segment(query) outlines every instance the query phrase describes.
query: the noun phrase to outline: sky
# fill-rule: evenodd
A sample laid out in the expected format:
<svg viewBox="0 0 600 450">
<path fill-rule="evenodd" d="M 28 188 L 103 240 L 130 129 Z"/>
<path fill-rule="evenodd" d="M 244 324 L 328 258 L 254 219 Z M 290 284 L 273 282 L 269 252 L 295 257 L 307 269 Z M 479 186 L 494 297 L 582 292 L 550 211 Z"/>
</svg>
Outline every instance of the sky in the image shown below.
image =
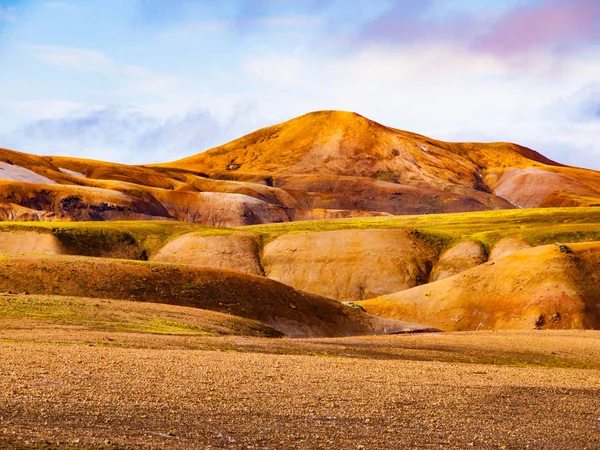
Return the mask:
<svg viewBox="0 0 600 450">
<path fill-rule="evenodd" d="M 176 160 L 224 143 L 262 127 L 272 125 L 312 111 L 329 109 L 353 111 L 383 124 L 450 141 L 507 141 L 519 143 L 561 162 L 600 170 L 600 0 L 76 0 L 0 0 L 0 146 L 29 153 L 73 156 L 129 163 L 149 163 Z"/>
</svg>

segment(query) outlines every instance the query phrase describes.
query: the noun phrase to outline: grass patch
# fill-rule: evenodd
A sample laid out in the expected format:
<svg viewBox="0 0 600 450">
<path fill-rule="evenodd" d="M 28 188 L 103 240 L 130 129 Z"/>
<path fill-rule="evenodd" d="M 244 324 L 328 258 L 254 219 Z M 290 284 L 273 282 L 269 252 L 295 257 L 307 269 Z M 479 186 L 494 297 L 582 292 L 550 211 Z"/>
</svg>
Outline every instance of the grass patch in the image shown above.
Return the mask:
<svg viewBox="0 0 600 450">
<path fill-rule="evenodd" d="M 83 228 L 66 228 L 56 227 L 51 229 L 52 234 L 56 236 L 69 253 L 84 256 L 102 256 L 109 252 L 119 254 L 126 256 L 135 257 L 137 252 L 137 243 L 134 237 L 128 232 L 114 229 L 106 228 L 95 229 L 91 230 Z"/>
<path fill-rule="evenodd" d="M 308 221 L 239 227 L 239 230 L 261 234 L 267 236 L 269 240 L 281 235 L 310 232 L 321 232 L 341 230 L 384 229 L 408 229 L 415 230 L 427 240 L 438 246 L 446 247 L 462 241 L 471 240 L 481 243 L 487 251 L 501 238 L 511 236 L 518 236 L 533 246 L 553 243 L 557 241 L 564 242 L 575 242 L 600 240 L 600 208 L 592 207 L 581 208 L 545 208 L 425 215 L 380 217 Z"/>
<path fill-rule="evenodd" d="M 197 233 L 204 236 L 229 235 L 239 230 L 255 234 L 262 243 L 267 243 L 279 236 L 289 234 L 343 230 L 384 229 L 412 229 L 435 247 L 443 249 L 462 241 L 471 240 L 481 243 L 488 252 L 495 243 L 503 237 L 512 236 L 519 237 L 532 246 L 563 242 L 600 241 L 600 207 L 576 207 L 570 208 L 543 208 L 444 214 L 338 219 L 292 222 L 229 228 L 211 227 L 193 223 L 169 221 L 48 222 L 0 222 L 0 231 L 34 231 L 54 234 L 71 253 L 88 256 L 102 256 L 111 255 L 131 259 L 142 259 L 155 253 L 170 241 L 184 234 Z"/>
<path fill-rule="evenodd" d="M 158 334 L 181 335 L 218 335 L 218 334 L 209 329 L 181 322 L 163 320 L 161 319 L 153 318 L 148 321 L 140 320 L 136 323 L 123 323 L 121 327 L 122 331 Z"/>
<path fill-rule="evenodd" d="M 127 308 L 117 308 L 114 304 L 110 304 L 100 301 L 86 301 L 75 298 L 69 298 L 21 296 L 10 296 L 4 298 L 0 297 L 0 318 L 26 318 L 44 321 L 54 324 L 83 327 L 88 329 L 118 332 L 133 332 L 157 334 L 186 335 L 218 335 L 219 333 L 211 329 L 173 320 L 166 320 L 154 317 L 149 311 L 144 311 L 140 305 L 133 305 L 134 311 Z"/>
<path fill-rule="evenodd" d="M 0 222 L 0 231 L 29 231 L 54 234 L 70 253 L 85 256 L 103 256 L 108 253 L 128 253 L 124 251 L 118 251 L 127 248 L 136 250 L 141 260 L 143 251 L 148 256 L 153 254 L 172 239 L 187 233 L 199 232 L 205 235 L 230 235 L 234 230 L 223 228 L 211 227 L 193 223 L 172 221 L 107 221 L 103 222 Z"/>
</svg>

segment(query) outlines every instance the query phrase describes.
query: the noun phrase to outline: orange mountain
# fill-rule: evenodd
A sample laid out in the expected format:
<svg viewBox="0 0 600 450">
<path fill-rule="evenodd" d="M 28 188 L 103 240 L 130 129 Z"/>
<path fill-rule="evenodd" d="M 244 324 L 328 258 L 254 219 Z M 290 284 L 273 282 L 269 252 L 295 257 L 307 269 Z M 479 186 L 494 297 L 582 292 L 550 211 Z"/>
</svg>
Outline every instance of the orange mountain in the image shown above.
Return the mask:
<svg viewBox="0 0 600 450">
<path fill-rule="evenodd" d="M 281 124 L 262 129 L 227 144 L 178 161 L 156 165 L 132 166 L 64 157 L 41 157 L 0 149 L 0 220 L 49 220 L 174 219 L 224 226 L 312 219 L 390 214 L 419 214 L 533 207 L 600 205 L 600 172 L 561 165 L 528 148 L 508 143 L 448 143 L 381 125 L 354 113 L 334 111 L 323 111 L 308 114 Z"/>
</svg>

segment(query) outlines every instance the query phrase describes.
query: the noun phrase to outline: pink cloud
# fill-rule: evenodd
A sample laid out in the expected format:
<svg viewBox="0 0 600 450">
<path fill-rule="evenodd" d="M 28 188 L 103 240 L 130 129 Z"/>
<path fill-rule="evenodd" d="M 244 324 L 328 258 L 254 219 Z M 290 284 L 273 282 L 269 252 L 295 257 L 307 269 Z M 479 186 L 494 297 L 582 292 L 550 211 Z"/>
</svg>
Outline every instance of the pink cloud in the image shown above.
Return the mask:
<svg viewBox="0 0 600 450">
<path fill-rule="evenodd" d="M 426 0 L 416 6 L 412 0 L 397 0 L 394 6 L 383 15 L 363 28 L 361 38 L 369 42 L 386 43 L 392 45 L 400 45 L 417 42 L 430 42 L 441 41 L 455 43 L 473 50 L 507 57 L 528 52 L 532 50 L 565 51 L 581 46 L 600 44 L 600 0 L 543 0 L 518 6 L 498 16 L 465 12 L 441 18 L 432 19 L 427 13 L 435 9 L 435 2 Z"/>
<path fill-rule="evenodd" d="M 552 50 L 564 50 L 583 43 L 588 43 L 600 40 L 600 0 L 549 0 L 510 12 L 497 21 L 486 35 L 479 41 L 473 43 L 474 48 L 499 55 L 507 55 L 524 52 L 536 48 L 546 48 Z"/>
</svg>

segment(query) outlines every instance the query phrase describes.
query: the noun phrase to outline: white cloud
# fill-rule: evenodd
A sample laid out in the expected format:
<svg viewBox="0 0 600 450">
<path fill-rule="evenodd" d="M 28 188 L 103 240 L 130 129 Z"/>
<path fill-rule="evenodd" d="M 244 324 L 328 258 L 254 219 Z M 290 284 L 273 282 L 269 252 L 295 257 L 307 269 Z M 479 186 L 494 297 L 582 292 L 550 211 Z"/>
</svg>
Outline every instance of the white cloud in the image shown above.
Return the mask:
<svg viewBox="0 0 600 450">
<path fill-rule="evenodd" d="M 102 109 L 106 107 L 102 105 L 90 105 L 80 102 L 49 100 L 30 100 L 26 101 L 11 102 L 7 104 L 13 114 L 17 114 L 37 120 L 41 120 L 56 119 L 68 116 L 72 114 L 90 113 Z"/>
<path fill-rule="evenodd" d="M 253 123 L 253 119 L 256 115 L 252 105 L 240 105 L 228 118 L 220 119 L 207 110 L 197 109 L 165 119 L 135 108 L 118 108 L 87 106 L 71 110 L 65 115 L 31 122 L 13 131 L 0 136 L 0 141 L 6 147 L 29 153 L 51 155 L 64 155 L 129 163 L 150 163 L 171 161 L 195 154 L 239 136 L 245 126 Z"/>
<path fill-rule="evenodd" d="M 128 65 L 124 65 L 119 67 L 123 74 L 130 78 L 122 93 L 126 95 L 137 94 L 151 94 L 154 96 L 166 98 L 172 98 L 177 89 L 182 83 L 181 77 L 177 75 L 165 73 L 156 73 L 137 66 Z"/>
<path fill-rule="evenodd" d="M 477 54 L 445 44 L 423 46 L 408 46 L 400 49 L 366 48 L 357 53 L 334 58 L 323 56 L 316 59 L 314 54 L 266 54 L 250 57 L 244 67 L 247 73 L 270 87 L 261 98 L 261 105 L 277 105 L 284 117 L 296 115 L 316 109 L 341 109 L 355 111 L 387 125 L 414 131 L 439 139 L 512 141 L 535 148 L 549 157 L 560 160 L 564 155 L 565 143 L 569 143 L 571 163 L 600 169 L 600 144 L 595 136 L 600 135 L 600 119 L 589 121 L 585 126 L 567 118 L 549 114 L 547 105 L 600 78 L 600 58 L 591 58 L 589 54 L 573 55 L 566 61 L 544 55 L 524 66 L 515 67 L 512 62 L 486 54 Z M 286 94 L 284 103 L 278 96 L 282 90 Z"/>
<path fill-rule="evenodd" d="M 155 97 L 170 98 L 175 90 L 181 83 L 181 77 L 177 75 L 164 73 L 157 73 L 138 66 L 118 62 L 102 52 L 95 50 L 70 47 L 46 45 L 23 44 L 22 47 L 26 49 L 32 57 L 45 64 L 62 69 L 88 74 L 100 74 L 113 78 L 119 87 L 112 92 L 103 94 L 110 94 L 122 97 L 130 97 L 137 94 L 147 94 Z"/>
<path fill-rule="evenodd" d="M 244 65 L 245 72 L 260 78 L 264 81 L 270 83 L 275 83 L 281 86 L 301 88 L 305 83 L 303 76 L 307 72 L 303 64 L 302 58 L 291 56 L 276 56 L 274 57 L 265 57 L 247 60 Z"/>
</svg>

